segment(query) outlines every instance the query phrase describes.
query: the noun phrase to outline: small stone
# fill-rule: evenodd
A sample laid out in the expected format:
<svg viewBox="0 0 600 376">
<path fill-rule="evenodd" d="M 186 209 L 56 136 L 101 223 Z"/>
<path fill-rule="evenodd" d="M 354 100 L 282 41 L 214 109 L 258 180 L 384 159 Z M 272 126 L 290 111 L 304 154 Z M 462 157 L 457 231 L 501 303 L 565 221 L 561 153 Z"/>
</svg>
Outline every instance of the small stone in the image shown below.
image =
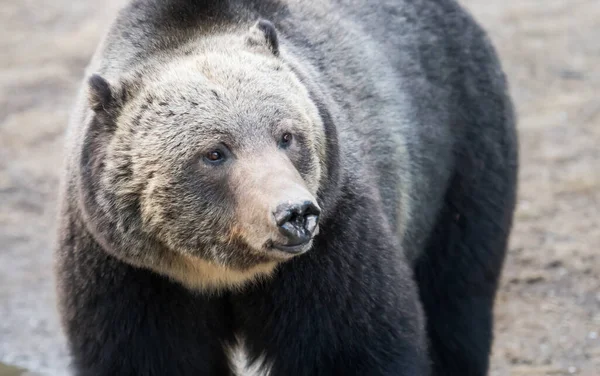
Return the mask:
<svg viewBox="0 0 600 376">
<path fill-rule="evenodd" d="M 574 374 L 578 371 L 576 367 L 572 366 L 571 365 L 568 369 L 569 374 Z"/>
<path fill-rule="evenodd" d="M 594 340 L 598 338 L 598 332 L 594 331 L 593 331 L 589 333 L 588 336 L 589 339 Z"/>
<path fill-rule="evenodd" d="M 565 68 L 566 69 L 561 69 L 559 72 L 559 76 L 564 79 L 567 80 L 580 80 L 584 79 L 584 74 L 581 72 L 576 70 Z"/>
<path fill-rule="evenodd" d="M 553 261 L 552 261 L 547 264 L 547 268 L 553 269 L 556 268 L 563 266 L 563 261 L 561 260 L 555 260 Z"/>
</svg>

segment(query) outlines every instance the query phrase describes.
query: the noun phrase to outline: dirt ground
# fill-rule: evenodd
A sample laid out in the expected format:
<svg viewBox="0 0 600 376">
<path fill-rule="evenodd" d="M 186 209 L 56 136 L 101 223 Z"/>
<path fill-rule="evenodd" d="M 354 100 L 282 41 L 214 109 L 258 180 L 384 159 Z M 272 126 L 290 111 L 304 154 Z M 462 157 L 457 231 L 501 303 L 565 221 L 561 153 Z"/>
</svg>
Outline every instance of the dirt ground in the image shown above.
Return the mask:
<svg viewBox="0 0 600 376">
<path fill-rule="evenodd" d="M 491 375 L 600 375 L 600 100 L 600 0 L 463 0 L 495 42 L 510 80 L 513 96 L 518 109 L 521 151 L 520 195 L 515 225 L 501 291 L 497 301 L 496 334 Z M 62 374 L 66 363 L 64 345 L 55 311 L 51 261 L 58 173 L 61 165 L 63 132 L 71 104 L 85 66 L 119 0 L 101 2 L 21 0 L 0 2 L 0 221 L 0 361 L 50 375 Z"/>
</svg>

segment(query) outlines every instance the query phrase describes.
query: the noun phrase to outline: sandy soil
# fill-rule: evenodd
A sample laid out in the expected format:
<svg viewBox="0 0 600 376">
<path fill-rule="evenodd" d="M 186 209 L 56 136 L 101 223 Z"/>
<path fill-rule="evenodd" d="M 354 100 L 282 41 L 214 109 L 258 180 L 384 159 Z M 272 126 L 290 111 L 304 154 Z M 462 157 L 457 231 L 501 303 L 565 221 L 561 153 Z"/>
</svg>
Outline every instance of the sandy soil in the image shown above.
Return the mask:
<svg viewBox="0 0 600 376">
<path fill-rule="evenodd" d="M 576 375 L 595 376 L 600 374 L 600 165 L 600 2 L 596 0 L 462 0 L 488 30 L 498 49 L 509 77 L 520 120 L 521 153 L 520 198 L 502 288 L 497 301 L 496 341 L 493 354 L 491 375 Z M 60 375 L 65 365 L 65 353 L 55 312 L 51 260 L 58 172 L 61 164 L 63 131 L 74 94 L 86 64 L 119 0 L 92 2 L 22 0 L 1 3 L 0 12 L 0 247 L 0 361 L 53 375 Z"/>
</svg>

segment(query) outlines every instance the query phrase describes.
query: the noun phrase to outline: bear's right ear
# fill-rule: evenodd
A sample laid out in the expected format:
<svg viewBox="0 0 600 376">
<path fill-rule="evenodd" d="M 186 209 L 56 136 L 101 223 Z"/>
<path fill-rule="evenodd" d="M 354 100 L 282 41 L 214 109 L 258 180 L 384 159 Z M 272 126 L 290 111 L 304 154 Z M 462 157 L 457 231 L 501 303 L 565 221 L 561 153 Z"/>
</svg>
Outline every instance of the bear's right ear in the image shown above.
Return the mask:
<svg viewBox="0 0 600 376">
<path fill-rule="evenodd" d="M 120 110 L 130 96 L 128 85 L 123 82 L 118 85 L 111 84 L 103 77 L 97 74 L 93 74 L 88 81 L 88 100 L 90 107 L 96 114 L 101 116 L 114 115 Z"/>
<path fill-rule="evenodd" d="M 89 104 L 92 110 L 97 113 L 100 112 L 108 112 L 114 105 L 113 90 L 108 81 L 98 74 L 93 74 L 88 81 L 88 95 Z"/>
</svg>

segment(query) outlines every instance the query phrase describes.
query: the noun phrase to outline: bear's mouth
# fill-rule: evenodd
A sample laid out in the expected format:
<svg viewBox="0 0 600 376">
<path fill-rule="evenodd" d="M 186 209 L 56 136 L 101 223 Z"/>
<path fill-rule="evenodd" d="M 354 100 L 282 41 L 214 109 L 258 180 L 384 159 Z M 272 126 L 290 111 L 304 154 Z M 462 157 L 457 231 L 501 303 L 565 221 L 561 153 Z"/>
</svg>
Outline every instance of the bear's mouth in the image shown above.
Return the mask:
<svg viewBox="0 0 600 376">
<path fill-rule="evenodd" d="M 270 241 L 268 245 L 268 249 L 279 251 L 291 255 L 299 255 L 309 250 L 312 244 L 312 237 L 304 241 L 296 243 L 290 244 L 283 244 Z"/>
</svg>

